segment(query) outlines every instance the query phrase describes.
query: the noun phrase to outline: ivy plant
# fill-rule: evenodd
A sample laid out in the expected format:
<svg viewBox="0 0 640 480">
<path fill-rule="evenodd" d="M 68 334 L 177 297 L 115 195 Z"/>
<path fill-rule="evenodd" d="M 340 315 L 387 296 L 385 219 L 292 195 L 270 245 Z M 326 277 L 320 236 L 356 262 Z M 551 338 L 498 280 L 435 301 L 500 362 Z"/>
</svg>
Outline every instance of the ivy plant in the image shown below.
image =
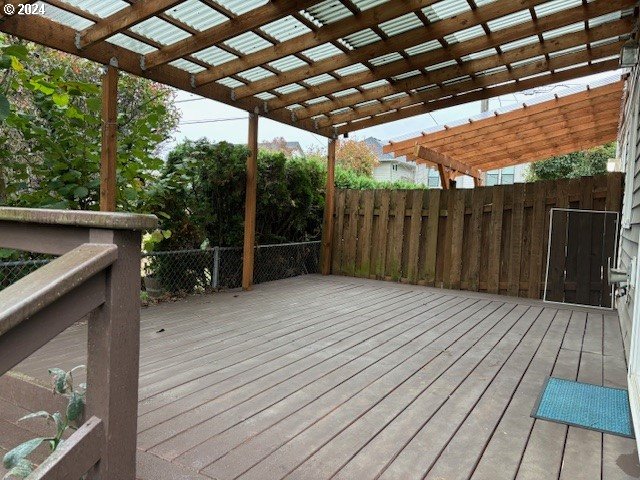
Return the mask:
<svg viewBox="0 0 640 480">
<path fill-rule="evenodd" d="M 81 383 L 74 387 L 73 374 L 79 370 L 86 368 L 83 364 L 68 371 L 58 368 L 53 368 L 49 370 L 53 385 L 54 392 L 69 398 L 65 412 L 50 413 L 46 411 L 40 411 L 29 414 L 19 419 L 19 421 L 24 421 L 36 419 L 44 419 L 56 428 L 51 436 L 34 438 L 19 445 L 6 453 L 3 459 L 3 464 L 7 472 L 3 479 L 16 478 L 25 478 L 32 473 L 36 465 L 29 457 L 43 444 L 48 445 L 50 452 L 54 452 L 63 442 L 64 433 L 70 430 L 76 430 L 81 421 L 85 406 L 86 384 Z"/>
</svg>

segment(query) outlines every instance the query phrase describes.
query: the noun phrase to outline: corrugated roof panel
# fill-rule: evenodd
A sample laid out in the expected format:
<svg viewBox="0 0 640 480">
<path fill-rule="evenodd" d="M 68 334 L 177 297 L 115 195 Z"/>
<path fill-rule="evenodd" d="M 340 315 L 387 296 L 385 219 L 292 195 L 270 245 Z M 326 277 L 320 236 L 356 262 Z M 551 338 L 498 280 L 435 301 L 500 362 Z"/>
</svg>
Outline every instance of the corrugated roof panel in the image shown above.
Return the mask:
<svg viewBox="0 0 640 480">
<path fill-rule="evenodd" d="M 451 85 L 463 82 L 469 80 L 471 77 L 468 75 L 463 75 L 465 76 L 460 76 L 455 78 L 446 80 L 441 83 L 444 85 Z"/>
<path fill-rule="evenodd" d="M 305 79 L 305 83 L 309 85 L 313 86 L 328 82 L 334 80 L 336 80 L 330 75 L 325 73 L 320 75 Z"/>
<path fill-rule="evenodd" d="M 366 66 L 360 63 L 355 64 L 333 71 L 338 75 L 343 77 L 345 76 L 363 72 L 370 70 Z"/>
<path fill-rule="evenodd" d="M 475 38 L 480 37 L 485 35 L 485 32 L 481 25 L 477 25 L 454 33 L 444 37 L 448 44 L 453 44 L 458 43 Z"/>
<path fill-rule="evenodd" d="M 476 52 L 460 57 L 463 62 L 485 58 L 490 56 L 495 55 L 499 52 L 494 48 L 489 49 L 478 52 Z"/>
<path fill-rule="evenodd" d="M 273 90 L 279 94 L 284 95 L 285 95 L 298 91 L 302 90 L 305 88 L 301 85 L 296 83 L 292 83 L 281 87 L 276 88 Z"/>
<path fill-rule="evenodd" d="M 511 63 L 511 67 L 515 68 L 523 66 L 529 64 L 535 63 L 541 60 L 545 60 L 545 56 L 544 55 L 541 55 L 537 56 L 518 61 L 513 62 Z"/>
<path fill-rule="evenodd" d="M 628 35 L 624 35 L 626 36 L 618 36 L 593 42 L 589 45 L 593 48 L 608 45 L 612 43 L 615 43 L 622 39 L 622 40 L 626 40 L 631 37 Z"/>
<path fill-rule="evenodd" d="M 269 3 L 269 0 L 214 0 L 214 2 L 221 6 L 225 9 L 236 15 L 241 15 Z"/>
<path fill-rule="evenodd" d="M 287 110 L 294 111 L 298 109 L 303 108 L 303 106 L 299 104 L 293 104 L 286 107 L 285 107 Z"/>
<path fill-rule="evenodd" d="M 391 78 L 394 80 L 401 80 L 407 78 L 408 78 L 419 75 L 422 73 L 418 70 L 412 70 L 414 71 L 405 72 L 395 76 Z"/>
<path fill-rule="evenodd" d="M 588 66 L 589 63 L 587 62 L 582 62 L 582 63 L 571 65 L 569 66 L 556 69 L 555 68 L 555 72 L 559 72 L 566 71 L 581 67 Z"/>
<path fill-rule="evenodd" d="M 539 38 L 535 35 L 533 35 L 528 37 L 520 39 L 516 41 L 511 42 L 501 45 L 500 48 L 504 52 L 512 50 L 525 46 L 537 43 L 539 42 Z"/>
<path fill-rule="evenodd" d="M 372 64 L 372 65 L 377 66 L 383 65 L 404 58 L 397 52 L 392 53 L 386 54 L 372 59 L 368 62 Z"/>
<path fill-rule="evenodd" d="M 429 85 L 423 86 L 416 89 L 416 92 L 424 92 L 436 89 L 437 89 L 440 87 L 436 84 L 431 84 Z"/>
<path fill-rule="evenodd" d="M 220 48 L 216 46 L 213 46 L 193 54 L 192 56 L 213 66 L 217 66 L 222 64 L 233 60 L 238 58 L 237 56 Z"/>
<path fill-rule="evenodd" d="M 171 65 L 182 70 L 184 70 L 192 74 L 196 74 L 206 70 L 205 68 L 192 62 L 182 59 L 178 59 L 168 63 Z"/>
<path fill-rule="evenodd" d="M 592 61 L 591 63 L 594 64 L 596 64 L 604 62 L 610 60 L 618 59 L 619 58 L 619 54 L 615 54 L 607 57 L 603 57 Z"/>
<path fill-rule="evenodd" d="M 349 88 L 344 90 L 333 93 L 334 98 L 335 97 L 341 97 L 345 96 L 359 93 L 358 89 L 353 88 Z"/>
<path fill-rule="evenodd" d="M 370 29 L 365 29 L 347 36 L 342 39 L 344 42 L 354 48 L 359 48 L 367 45 L 381 40 L 381 37 L 372 30 Z"/>
<path fill-rule="evenodd" d="M 438 40 L 430 40 L 432 41 L 425 42 L 405 49 L 406 53 L 411 56 L 443 48 Z"/>
<path fill-rule="evenodd" d="M 596 17 L 589 19 L 588 24 L 589 28 L 593 28 L 622 18 L 621 12 L 620 11 L 616 12 L 613 12 L 609 14 Z"/>
<path fill-rule="evenodd" d="M 131 37 L 119 33 L 107 39 L 106 41 L 132 51 L 139 54 L 144 55 L 157 50 L 156 48 Z"/>
<path fill-rule="evenodd" d="M 221 24 L 229 20 L 227 17 L 221 13 L 198 0 L 187 0 L 165 12 L 167 15 L 197 30 L 202 31 Z"/>
<path fill-rule="evenodd" d="M 271 37 L 281 42 L 303 35 L 311 31 L 312 30 L 292 16 L 287 16 L 263 26 L 259 29 Z"/>
<path fill-rule="evenodd" d="M 272 43 L 264 39 L 253 32 L 249 31 L 225 41 L 224 44 L 237 51 L 243 54 L 248 54 L 271 47 Z"/>
<path fill-rule="evenodd" d="M 352 15 L 349 9 L 344 6 L 339 0 L 327 0 L 326 1 L 310 7 L 303 11 L 303 15 L 313 21 L 316 25 L 320 26 L 332 23 Z"/>
<path fill-rule="evenodd" d="M 46 4 L 45 12 L 44 16 L 49 19 L 55 22 L 72 28 L 77 30 L 81 30 L 92 26 L 94 22 L 74 14 L 58 8 L 52 5 Z"/>
<path fill-rule="evenodd" d="M 537 17 L 540 18 L 560 12 L 564 10 L 583 5 L 582 4 L 582 0 L 553 0 L 533 7 Z"/>
<path fill-rule="evenodd" d="M 253 96 L 261 100 L 266 101 L 273 100 L 271 99 L 277 98 L 276 96 L 268 92 L 264 92 L 260 93 Z"/>
<path fill-rule="evenodd" d="M 353 106 L 357 107 L 363 107 L 381 103 L 376 99 L 372 99 L 374 100 L 369 100 L 364 102 L 358 103 Z"/>
<path fill-rule="evenodd" d="M 388 36 L 393 36 L 425 25 L 423 23 L 418 16 L 413 13 L 409 13 L 385 22 L 379 24 L 380 29 Z"/>
<path fill-rule="evenodd" d="M 226 77 L 215 82 L 230 88 L 236 88 L 244 86 L 245 84 L 239 81 L 229 77 Z"/>
<path fill-rule="evenodd" d="M 453 17 L 463 12 L 472 10 L 467 0 L 443 0 L 439 2 L 422 9 L 423 12 L 431 22 L 437 21 Z"/>
<path fill-rule="evenodd" d="M 428 71 L 433 71 L 441 69 L 447 67 L 452 66 L 457 64 L 458 63 L 454 60 L 450 60 L 446 61 L 431 65 L 424 67 Z"/>
<path fill-rule="evenodd" d="M 386 101 L 394 99 L 408 97 L 409 95 L 405 92 L 401 92 L 393 94 L 384 97 L 383 96 L 381 100 Z"/>
<path fill-rule="evenodd" d="M 527 9 L 525 9 L 487 22 L 487 26 L 488 26 L 491 32 L 494 32 L 508 28 L 532 21 L 531 12 Z"/>
<path fill-rule="evenodd" d="M 573 24 L 552 30 L 544 32 L 542 34 L 544 40 L 547 40 L 562 36 L 567 34 L 576 32 L 584 30 L 584 23 L 578 22 Z"/>
<path fill-rule="evenodd" d="M 377 6 L 382 4 L 387 3 L 392 0 L 352 0 L 352 3 L 361 11 L 376 7 Z"/>
<path fill-rule="evenodd" d="M 385 79 L 380 79 L 382 80 L 376 80 L 376 81 L 365 84 L 362 85 L 361 88 L 366 90 L 383 86 L 390 84 L 388 83 L 390 82 Z"/>
<path fill-rule="evenodd" d="M 284 72 L 308 65 L 308 64 L 299 58 L 290 54 L 289 56 L 279 59 L 269 63 L 269 66 L 282 72 Z"/>
<path fill-rule="evenodd" d="M 502 65 L 500 66 L 491 68 L 477 73 L 477 76 L 485 76 L 509 70 L 508 69 L 506 65 Z"/>
<path fill-rule="evenodd" d="M 329 100 L 330 99 L 325 96 L 321 96 L 313 99 L 311 99 L 305 102 L 306 105 L 313 105 L 324 102 L 328 102 Z"/>
<path fill-rule="evenodd" d="M 77 8 L 96 16 L 103 18 L 107 17 L 131 5 L 123 0 L 61 0 L 60 2 Z M 45 16 L 49 17 L 49 5 L 47 5 L 45 9 Z M 56 6 L 51 8 L 58 10 Z M 42 4 L 44 2 L 37 2 L 38 4 Z"/>
<path fill-rule="evenodd" d="M 251 82 L 252 82 L 264 79 L 275 75 L 274 73 L 261 67 L 255 67 L 248 70 L 239 73 L 236 75 Z"/>
<path fill-rule="evenodd" d="M 168 22 L 157 17 L 152 17 L 130 28 L 130 30 L 163 45 L 170 45 L 191 36 L 189 33 L 173 25 Z"/>
<path fill-rule="evenodd" d="M 329 112 L 330 115 L 334 115 L 338 114 L 345 113 L 352 111 L 353 110 L 349 107 L 341 107 L 343 108 L 336 109 Z"/>
<path fill-rule="evenodd" d="M 585 45 L 578 45 L 580 46 L 575 46 L 570 48 L 555 52 L 553 52 L 549 53 L 549 58 L 553 58 L 568 54 L 582 51 L 586 50 L 587 46 Z"/>
<path fill-rule="evenodd" d="M 303 55 L 307 57 L 314 62 L 326 59 L 339 54 L 344 53 L 331 43 L 326 43 L 301 52 Z"/>
</svg>

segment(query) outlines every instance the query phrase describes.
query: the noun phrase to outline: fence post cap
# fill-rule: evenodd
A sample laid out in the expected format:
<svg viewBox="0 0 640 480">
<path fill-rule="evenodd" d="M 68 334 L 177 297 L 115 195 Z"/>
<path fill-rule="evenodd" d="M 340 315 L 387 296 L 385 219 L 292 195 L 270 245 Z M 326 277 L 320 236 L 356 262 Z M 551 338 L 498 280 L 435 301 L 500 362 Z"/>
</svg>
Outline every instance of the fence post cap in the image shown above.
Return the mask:
<svg viewBox="0 0 640 480">
<path fill-rule="evenodd" d="M 25 223 L 53 225 L 63 225 L 90 228 L 117 230 L 132 230 L 143 231 L 157 228 L 158 222 L 156 215 L 147 215 L 127 213 L 62 210 L 44 209 L 31 209 L 8 207 L 0 207 L 0 221 L 7 221 Z"/>
</svg>

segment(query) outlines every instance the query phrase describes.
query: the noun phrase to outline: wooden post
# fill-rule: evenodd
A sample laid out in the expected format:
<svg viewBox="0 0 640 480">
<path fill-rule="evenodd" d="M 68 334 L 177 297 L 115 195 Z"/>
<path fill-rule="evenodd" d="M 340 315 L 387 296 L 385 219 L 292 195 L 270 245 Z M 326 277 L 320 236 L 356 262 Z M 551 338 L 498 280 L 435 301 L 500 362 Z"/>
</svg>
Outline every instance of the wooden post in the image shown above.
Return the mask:
<svg viewBox="0 0 640 480">
<path fill-rule="evenodd" d="M 141 231 L 91 229 L 90 234 L 91 243 L 116 244 L 118 258 L 107 274 L 105 303 L 90 316 L 88 323 L 88 348 L 87 383 L 92 386 L 87 390 L 87 417 L 96 416 L 104 421 L 105 435 L 105 446 L 94 476 L 88 478 L 135 480 L 136 476 L 136 454 L 140 331 L 140 251 Z"/>
<path fill-rule="evenodd" d="M 324 217 L 322 236 L 321 267 L 321 274 L 326 275 L 331 274 L 332 248 L 334 224 L 335 194 L 335 163 L 336 143 L 336 139 L 330 139 L 328 143 L 327 172 Z"/>
<path fill-rule="evenodd" d="M 258 115 L 254 113 L 249 115 L 248 144 L 250 153 L 247 159 L 246 189 L 245 208 L 244 240 L 243 259 L 243 273 L 242 286 L 244 290 L 250 290 L 253 284 L 254 264 L 255 233 L 256 223 L 257 187 L 257 168 L 258 134 Z"/>
<path fill-rule="evenodd" d="M 106 71 L 102 78 L 102 145 L 100 171 L 100 211 L 116 211 L 116 206 L 117 180 L 116 181 L 117 158 L 117 113 L 118 69 L 110 65 L 106 67 Z"/>
</svg>

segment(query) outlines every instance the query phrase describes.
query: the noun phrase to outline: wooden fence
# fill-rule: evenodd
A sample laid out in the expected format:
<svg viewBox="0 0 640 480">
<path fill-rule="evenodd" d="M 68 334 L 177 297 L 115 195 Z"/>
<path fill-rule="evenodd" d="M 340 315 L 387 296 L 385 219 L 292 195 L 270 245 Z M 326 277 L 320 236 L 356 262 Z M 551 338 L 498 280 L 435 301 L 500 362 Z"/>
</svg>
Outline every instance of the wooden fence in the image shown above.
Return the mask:
<svg viewBox="0 0 640 480">
<path fill-rule="evenodd" d="M 332 273 L 456 289 L 486 292 L 541 299 L 543 293 L 549 229 L 549 211 L 553 207 L 621 211 L 623 176 L 620 172 L 595 177 L 469 189 L 435 190 L 340 190 L 336 192 L 334 232 L 332 246 Z"/>
</svg>

